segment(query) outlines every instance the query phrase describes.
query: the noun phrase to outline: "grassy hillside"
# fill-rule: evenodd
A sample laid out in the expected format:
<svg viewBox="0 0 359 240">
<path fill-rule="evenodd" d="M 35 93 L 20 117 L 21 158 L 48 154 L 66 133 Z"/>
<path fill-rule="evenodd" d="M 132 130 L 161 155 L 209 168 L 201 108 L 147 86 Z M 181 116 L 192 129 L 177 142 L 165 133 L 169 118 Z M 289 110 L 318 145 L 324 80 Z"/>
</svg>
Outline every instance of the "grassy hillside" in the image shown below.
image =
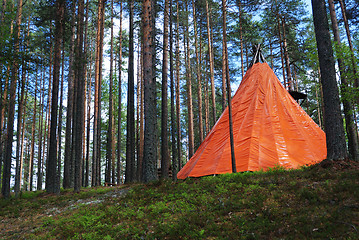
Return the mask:
<svg viewBox="0 0 359 240">
<path fill-rule="evenodd" d="M 298 170 L 286 171 L 282 169 L 275 169 L 265 172 L 229 174 L 175 182 L 166 181 L 153 183 L 148 185 L 129 185 L 118 187 L 87 189 L 78 194 L 63 190 L 60 196 L 50 195 L 41 192 L 23 193 L 20 199 L 0 200 L 0 239 L 174 239 L 359 239 L 359 165 L 355 163 L 344 163 L 324 164 Z"/>
</svg>

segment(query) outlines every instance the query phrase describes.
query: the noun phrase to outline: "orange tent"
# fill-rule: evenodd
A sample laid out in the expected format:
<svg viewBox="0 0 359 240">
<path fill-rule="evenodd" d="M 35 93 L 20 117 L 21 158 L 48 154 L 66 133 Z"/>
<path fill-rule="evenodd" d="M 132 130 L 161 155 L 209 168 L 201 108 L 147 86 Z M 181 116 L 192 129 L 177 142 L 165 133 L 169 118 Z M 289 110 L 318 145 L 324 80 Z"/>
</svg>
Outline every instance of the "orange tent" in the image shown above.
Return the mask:
<svg viewBox="0 0 359 240">
<path fill-rule="evenodd" d="M 250 171 L 265 170 L 271 167 L 280 166 L 287 168 L 297 168 L 303 165 L 312 164 L 319 162 L 326 158 L 327 151 L 325 134 L 320 128 L 305 112 L 282 85 L 267 63 L 256 63 L 248 70 L 232 100 L 232 109 L 234 144 L 236 164 L 237 171 Z M 180 179 L 188 177 L 198 177 L 207 175 L 228 173 L 232 173 L 228 106 L 196 152 L 176 176 Z"/>
</svg>

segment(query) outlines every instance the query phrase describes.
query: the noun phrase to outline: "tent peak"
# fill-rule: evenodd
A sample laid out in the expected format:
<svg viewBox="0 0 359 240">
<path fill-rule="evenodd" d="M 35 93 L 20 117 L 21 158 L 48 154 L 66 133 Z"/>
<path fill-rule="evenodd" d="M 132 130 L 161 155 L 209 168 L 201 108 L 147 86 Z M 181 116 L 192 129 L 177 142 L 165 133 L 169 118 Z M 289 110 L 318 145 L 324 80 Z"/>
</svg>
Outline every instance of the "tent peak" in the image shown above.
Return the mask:
<svg viewBox="0 0 359 240">
<path fill-rule="evenodd" d="M 262 53 L 261 46 L 261 44 L 257 44 L 259 45 L 253 45 L 252 49 L 254 56 L 248 69 L 249 69 L 256 63 L 261 62 L 266 63 L 266 61 Z"/>
</svg>

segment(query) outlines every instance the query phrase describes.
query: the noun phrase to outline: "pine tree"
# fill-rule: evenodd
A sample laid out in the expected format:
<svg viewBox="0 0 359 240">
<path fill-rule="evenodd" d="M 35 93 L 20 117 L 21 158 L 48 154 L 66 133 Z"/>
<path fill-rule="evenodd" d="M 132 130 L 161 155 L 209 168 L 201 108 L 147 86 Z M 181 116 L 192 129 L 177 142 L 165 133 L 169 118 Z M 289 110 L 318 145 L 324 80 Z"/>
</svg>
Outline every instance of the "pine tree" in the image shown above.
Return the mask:
<svg viewBox="0 0 359 240">
<path fill-rule="evenodd" d="M 347 159 L 347 154 L 344 130 L 340 107 L 339 94 L 338 86 L 337 86 L 334 60 L 329 31 L 328 21 L 326 13 L 326 8 L 324 0 L 312 0 L 312 5 L 314 22 L 320 68 L 321 76 L 321 82 L 323 87 L 324 107 L 324 118 L 327 147 L 327 158 L 331 160 Z"/>
</svg>

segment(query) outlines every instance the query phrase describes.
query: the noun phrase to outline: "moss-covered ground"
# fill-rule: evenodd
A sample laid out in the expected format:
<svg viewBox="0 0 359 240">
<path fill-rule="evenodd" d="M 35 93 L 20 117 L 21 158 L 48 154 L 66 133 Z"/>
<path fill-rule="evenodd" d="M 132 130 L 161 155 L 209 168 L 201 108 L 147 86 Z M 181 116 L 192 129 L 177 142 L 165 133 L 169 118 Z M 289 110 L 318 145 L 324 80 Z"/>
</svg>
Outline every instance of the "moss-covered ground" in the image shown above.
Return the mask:
<svg viewBox="0 0 359 240">
<path fill-rule="evenodd" d="M 138 184 L 115 187 L 84 189 L 81 193 L 75 194 L 68 190 L 62 191 L 59 196 L 47 194 L 43 192 L 25 192 L 18 198 L 0 199 L 0 239 L 359 239 L 359 164 L 342 162 L 317 165 L 296 170 L 273 169 L 266 172 L 252 172 L 203 177 L 174 182 L 168 181 L 160 181 L 145 185 Z"/>
</svg>

